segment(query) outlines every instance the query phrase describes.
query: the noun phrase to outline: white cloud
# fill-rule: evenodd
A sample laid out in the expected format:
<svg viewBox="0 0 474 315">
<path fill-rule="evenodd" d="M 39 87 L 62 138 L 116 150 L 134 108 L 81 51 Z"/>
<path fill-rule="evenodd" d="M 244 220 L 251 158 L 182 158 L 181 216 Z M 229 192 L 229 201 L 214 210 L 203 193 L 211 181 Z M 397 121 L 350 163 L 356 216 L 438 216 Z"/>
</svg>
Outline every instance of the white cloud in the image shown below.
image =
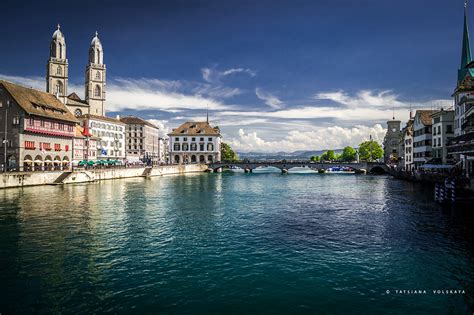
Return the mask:
<svg viewBox="0 0 474 315">
<path fill-rule="evenodd" d="M 345 91 L 339 90 L 341 91 L 319 93 L 314 96 L 315 99 L 322 100 L 329 100 L 341 104 L 348 106 L 355 107 L 389 107 L 402 106 L 405 104 L 398 100 L 396 95 L 392 94 L 392 92 L 388 90 L 379 92 L 378 93 L 373 91 L 368 90 L 364 90 L 360 91 L 355 95 L 351 96 L 344 92 Z"/>
<path fill-rule="evenodd" d="M 263 100 L 265 104 L 273 108 L 277 109 L 282 107 L 283 103 L 282 101 L 275 96 L 268 92 L 262 89 L 257 87 L 255 91 L 256 95 L 259 99 Z"/>
<path fill-rule="evenodd" d="M 166 120 L 150 119 L 146 120 L 153 124 L 159 128 L 159 136 L 162 137 L 166 137 L 167 135 L 171 130 L 169 126 L 168 125 L 168 121 Z"/>
<path fill-rule="evenodd" d="M 201 71 L 203 79 L 207 82 L 212 83 L 219 83 L 222 78 L 230 75 L 237 74 L 241 73 L 246 74 L 252 77 L 256 76 L 256 72 L 253 70 L 246 68 L 232 68 L 227 70 L 221 71 L 215 70 L 217 69 L 206 68 L 202 68 Z"/>
<path fill-rule="evenodd" d="M 314 150 L 335 149 L 342 148 L 349 145 L 355 147 L 363 141 L 368 140 L 371 135 L 375 141 L 382 142 L 384 136 L 386 131 L 379 123 L 372 126 L 366 126 L 358 125 L 351 128 L 345 128 L 337 126 L 324 128 L 318 128 L 308 131 L 301 131 L 297 130 L 288 132 L 282 140 L 267 141 L 260 137 L 256 131 L 250 132 L 245 132 L 244 129 L 239 129 L 236 137 L 229 137 L 226 141 L 230 143 L 233 148 L 242 152 L 278 152 L 280 151 L 291 152 L 299 150 Z"/>
</svg>

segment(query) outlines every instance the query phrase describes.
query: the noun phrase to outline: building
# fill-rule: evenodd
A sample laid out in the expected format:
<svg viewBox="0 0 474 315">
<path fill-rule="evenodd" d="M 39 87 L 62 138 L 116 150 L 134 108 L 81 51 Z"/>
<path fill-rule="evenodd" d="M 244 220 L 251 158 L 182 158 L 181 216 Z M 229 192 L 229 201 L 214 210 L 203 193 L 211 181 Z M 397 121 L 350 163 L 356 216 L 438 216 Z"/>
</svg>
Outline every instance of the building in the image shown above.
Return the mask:
<svg viewBox="0 0 474 315">
<path fill-rule="evenodd" d="M 125 150 L 125 130 L 126 124 L 122 122 L 118 119 L 88 114 L 77 117 L 81 122 L 81 126 L 84 128 L 88 128 L 90 133 L 97 138 L 97 159 L 104 160 L 108 159 L 115 160 L 124 161 L 126 157 Z"/>
<path fill-rule="evenodd" d="M 49 93 L 25 87 L 5 81 L 0 80 L 0 127 L 3 134 L 0 153 L 0 163 L 10 170 L 28 171 L 33 170 L 55 170 L 68 169 L 72 160 L 72 148 L 75 125 L 78 121 L 69 111 L 64 104 L 53 95 Z"/>
<path fill-rule="evenodd" d="M 68 61 L 66 53 L 66 43 L 64 34 L 60 30 L 59 24 L 57 29 L 53 34 L 50 46 L 50 56 L 47 63 L 46 86 L 46 91 L 57 96 L 58 99 L 77 117 L 87 114 L 105 116 L 105 107 L 106 95 L 105 91 L 106 81 L 106 68 L 103 59 L 103 49 L 97 33 L 97 31 L 91 42 L 89 49 L 89 57 L 85 72 L 85 100 L 81 100 L 79 96 L 75 93 L 68 94 Z"/>
<path fill-rule="evenodd" d="M 447 147 L 447 143 L 449 143 L 454 136 L 454 110 L 445 110 L 441 109 L 440 111 L 436 111 L 431 115 L 432 119 L 432 156 L 435 162 L 445 164 L 450 164 L 454 162 L 452 154 L 448 154 Z"/>
<path fill-rule="evenodd" d="M 78 165 L 82 161 L 97 161 L 97 142 L 98 138 L 94 136 L 90 133 L 87 124 L 84 128 L 79 125 L 75 125 L 75 135 L 73 141 L 73 165 Z"/>
<path fill-rule="evenodd" d="M 450 142 L 447 149 L 448 154 L 452 154 L 455 159 L 461 161 L 464 174 L 469 177 L 474 177 L 474 63 L 472 59 L 469 35 L 466 13 L 466 7 L 464 13 L 463 35 L 460 67 L 458 70 L 457 83 L 453 94 L 454 102 L 454 137 Z"/>
<path fill-rule="evenodd" d="M 221 140 L 220 130 L 216 127 L 211 127 L 207 120 L 206 122 L 186 122 L 168 134 L 169 138 L 169 154 L 171 159 L 171 163 L 175 163 L 179 164 L 184 163 L 203 163 L 219 161 L 221 160 L 220 148 Z"/>
<path fill-rule="evenodd" d="M 413 126 L 413 130 L 414 134 L 413 139 L 413 159 L 415 168 L 417 168 L 425 163 L 432 158 L 432 122 L 431 115 L 435 112 L 432 110 L 417 110 L 415 114 Z"/>
<path fill-rule="evenodd" d="M 387 121 L 387 132 L 385 136 L 383 144 L 384 150 L 384 160 L 386 164 L 392 162 L 397 161 L 400 156 L 399 145 L 401 137 L 401 121 L 397 120 L 396 121 L 394 116 L 392 120 Z"/>
<path fill-rule="evenodd" d="M 141 161 L 154 164 L 158 164 L 164 162 L 162 159 L 163 144 L 160 140 L 159 132 L 159 128 L 151 123 L 141 118 L 133 116 L 120 117 L 121 122 L 126 124 L 126 157 L 128 161 Z"/>
<path fill-rule="evenodd" d="M 407 171 L 412 171 L 414 168 L 414 154 L 413 149 L 414 129 L 414 121 L 410 110 L 410 118 L 407 123 L 407 124 L 403 129 L 403 130 L 402 134 L 404 146 L 403 144 L 404 153 L 403 164 L 403 169 Z"/>
</svg>

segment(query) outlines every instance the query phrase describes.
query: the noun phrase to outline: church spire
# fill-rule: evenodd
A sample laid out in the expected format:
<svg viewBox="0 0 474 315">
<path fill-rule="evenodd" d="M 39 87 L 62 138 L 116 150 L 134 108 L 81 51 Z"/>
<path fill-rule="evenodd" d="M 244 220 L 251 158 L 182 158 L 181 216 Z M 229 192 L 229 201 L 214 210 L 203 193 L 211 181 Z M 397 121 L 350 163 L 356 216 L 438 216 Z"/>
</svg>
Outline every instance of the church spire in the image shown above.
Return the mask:
<svg viewBox="0 0 474 315">
<path fill-rule="evenodd" d="M 467 19 L 467 0 L 465 0 L 464 5 L 464 18 L 463 33 L 462 50 L 461 63 L 460 68 L 458 74 L 458 83 L 459 83 L 463 80 L 465 76 L 467 71 L 466 67 L 472 60 L 470 43 L 468 26 Z"/>
</svg>

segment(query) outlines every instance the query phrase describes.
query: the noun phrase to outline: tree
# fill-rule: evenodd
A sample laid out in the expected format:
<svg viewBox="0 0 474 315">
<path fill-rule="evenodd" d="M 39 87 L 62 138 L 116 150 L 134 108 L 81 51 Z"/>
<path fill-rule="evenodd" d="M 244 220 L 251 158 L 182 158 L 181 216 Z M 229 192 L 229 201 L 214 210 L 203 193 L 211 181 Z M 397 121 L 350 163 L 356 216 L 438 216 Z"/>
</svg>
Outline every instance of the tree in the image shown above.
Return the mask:
<svg viewBox="0 0 474 315">
<path fill-rule="evenodd" d="M 234 152 L 229 144 L 222 142 L 221 145 L 221 160 L 230 162 L 238 160 L 238 155 Z"/>
<path fill-rule="evenodd" d="M 320 156 L 311 156 L 310 160 L 313 162 L 319 162 L 320 160 Z"/>
<path fill-rule="evenodd" d="M 331 161 L 335 160 L 335 154 L 333 150 L 329 150 L 325 152 L 321 155 L 321 160 L 324 161 Z"/>
<path fill-rule="evenodd" d="M 382 148 L 376 141 L 370 140 L 371 141 L 366 141 L 361 143 L 359 146 L 359 156 L 361 160 L 370 161 L 368 162 L 373 161 L 382 158 L 384 154 L 384 152 Z"/>
<path fill-rule="evenodd" d="M 355 149 L 349 146 L 346 146 L 343 150 L 343 151 L 341 155 L 341 160 L 345 162 L 351 162 L 355 160 L 356 158 L 356 153 L 357 153 Z"/>
</svg>

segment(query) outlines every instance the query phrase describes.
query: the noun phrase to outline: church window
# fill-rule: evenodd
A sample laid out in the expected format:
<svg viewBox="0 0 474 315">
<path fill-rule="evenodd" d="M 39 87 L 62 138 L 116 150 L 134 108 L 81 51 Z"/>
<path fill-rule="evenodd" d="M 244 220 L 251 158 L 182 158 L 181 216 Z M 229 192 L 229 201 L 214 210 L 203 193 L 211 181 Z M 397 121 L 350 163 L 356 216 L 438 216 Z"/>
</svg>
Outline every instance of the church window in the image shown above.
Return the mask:
<svg viewBox="0 0 474 315">
<path fill-rule="evenodd" d="M 96 79 L 99 80 L 101 79 L 101 75 L 99 71 L 97 71 L 96 74 Z"/>
<path fill-rule="evenodd" d="M 62 59 L 63 59 L 63 47 L 61 43 L 59 43 L 59 58 Z"/>
<path fill-rule="evenodd" d="M 101 63 L 100 60 L 100 51 L 98 48 L 96 51 L 97 61 L 97 63 L 100 64 Z"/>
<path fill-rule="evenodd" d="M 63 85 L 61 81 L 57 81 L 55 88 L 55 93 L 60 94 L 64 93 L 63 92 Z"/>
<path fill-rule="evenodd" d="M 62 68 L 59 66 L 56 71 L 57 76 L 58 75 L 62 75 Z"/>
<path fill-rule="evenodd" d="M 76 109 L 75 112 L 74 111 L 76 117 L 78 117 L 82 115 L 82 111 L 80 109 Z"/>
<path fill-rule="evenodd" d="M 98 86 L 97 84 L 94 90 L 94 95 L 95 97 L 99 97 L 101 96 L 101 92 L 99 84 Z"/>
</svg>

